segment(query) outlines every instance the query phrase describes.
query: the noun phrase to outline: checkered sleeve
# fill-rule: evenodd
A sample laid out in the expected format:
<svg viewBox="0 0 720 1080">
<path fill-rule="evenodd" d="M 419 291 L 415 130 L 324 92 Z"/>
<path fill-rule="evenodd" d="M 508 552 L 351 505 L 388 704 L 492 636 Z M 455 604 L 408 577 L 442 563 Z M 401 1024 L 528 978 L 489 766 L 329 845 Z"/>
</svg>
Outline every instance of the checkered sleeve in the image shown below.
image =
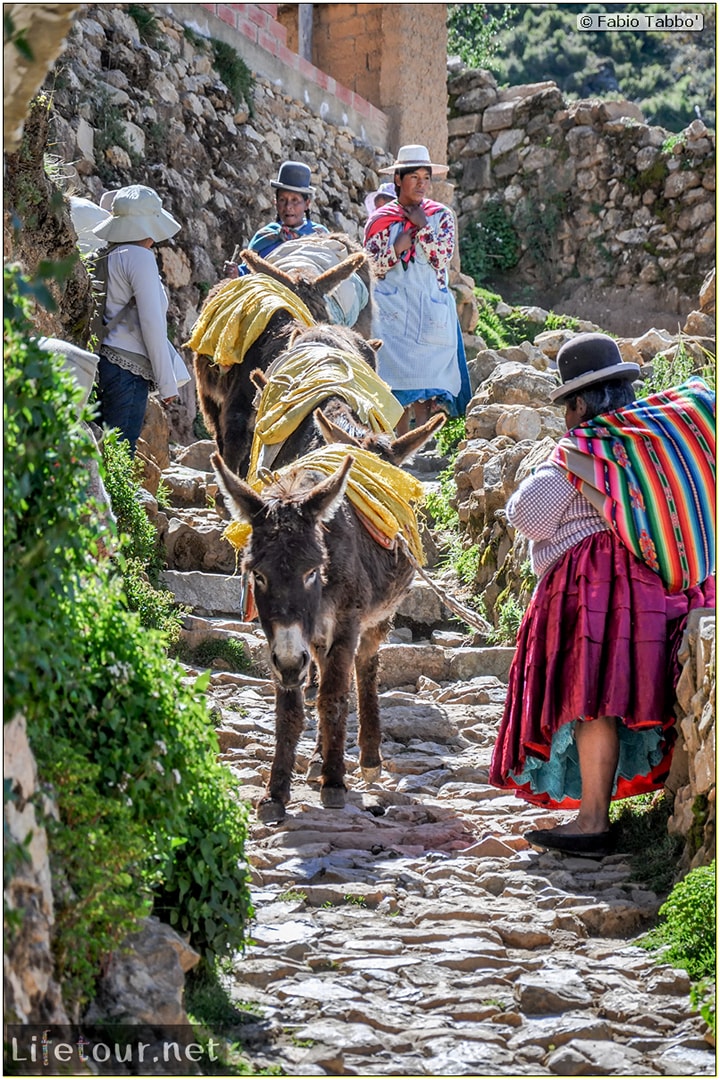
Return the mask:
<svg viewBox="0 0 720 1080">
<path fill-rule="evenodd" d="M 562 471 L 556 466 L 547 462 L 540 465 L 533 474 L 525 479 L 507 503 L 506 511 L 508 522 L 531 540 L 549 540 L 555 535 L 571 504 L 577 493 Z"/>
</svg>

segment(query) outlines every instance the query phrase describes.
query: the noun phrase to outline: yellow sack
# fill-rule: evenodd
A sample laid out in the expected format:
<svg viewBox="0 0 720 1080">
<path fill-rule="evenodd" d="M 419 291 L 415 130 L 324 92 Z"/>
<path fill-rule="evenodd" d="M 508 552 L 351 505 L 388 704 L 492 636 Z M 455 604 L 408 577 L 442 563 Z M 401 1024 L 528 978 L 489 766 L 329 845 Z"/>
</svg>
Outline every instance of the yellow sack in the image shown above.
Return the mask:
<svg viewBox="0 0 720 1080">
<path fill-rule="evenodd" d="M 403 414 L 403 407 L 394 396 L 389 387 L 365 361 L 351 353 L 319 344 L 311 343 L 288 351 L 279 370 L 271 375 L 262 393 L 256 419 L 248 476 L 249 481 L 255 478 L 262 447 L 284 442 L 308 415 L 330 394 L 336 394 L 346 401 L 362 421 L 375 433 L 391 433 Z"/>
<path fill-rule="evenodd" d="M 190 337 L 184 345 L 197 353 L 212 356 L 215 363 L 222 366 L 229 366 L 243 361 L 247 352 L 264 331 L 273 315 L 279 310 L 284 310 L 309 328 L 315 321 L 306 305 L 290 289 L 265 274 L 251 274 L 225 283 L 205 306 L 192 329 Z"/>
<path fill-rule="evenodd" d="M 330 475 L 340 467 L 350 452 L 355 459 L 348 478 L 347 493 L 351 502 L 373 525 L 382 534 L 392 541 L 402 532 L 419 564 L 424 564 L 424 556 L 413 505 L 423 498 L 424 492 L 422 483 L 409 474 L 365 450 L 334 444 L 309 453 L 291 465 L 279 470 L 276 475 L 281 477 L 299 466 Z M 234 521 L 227 526 L 222 535 L 238 549 L 244 547 L 251 535 L 251 525 Z M 249 485 L 259 492 L 263 487 L 263 482 L 257 478 Z"/>
</svg>

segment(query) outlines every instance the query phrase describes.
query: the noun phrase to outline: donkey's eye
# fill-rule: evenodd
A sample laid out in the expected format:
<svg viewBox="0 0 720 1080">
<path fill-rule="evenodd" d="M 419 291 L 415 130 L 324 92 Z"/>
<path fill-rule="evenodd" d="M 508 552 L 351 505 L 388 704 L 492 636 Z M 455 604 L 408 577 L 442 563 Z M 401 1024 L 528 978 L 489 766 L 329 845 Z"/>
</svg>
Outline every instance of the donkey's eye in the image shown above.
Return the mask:
<svg viewBox="0 0 720 1080">
<path fill-rule="evenodd" d="M 253 571 L 253 576 L 254 582 L 257 587 L 263 591 L 267 589 L 267 580 L 265 576 L 257 571 Z"/>
<path fill-rule="evenodd" d="M 305 587 L 308 588 L 312 586 L 315 582 L 317 578 L 318 574 L 317 568 L 314 569 L 305 574 L 303 579 Z"/>
</svg>

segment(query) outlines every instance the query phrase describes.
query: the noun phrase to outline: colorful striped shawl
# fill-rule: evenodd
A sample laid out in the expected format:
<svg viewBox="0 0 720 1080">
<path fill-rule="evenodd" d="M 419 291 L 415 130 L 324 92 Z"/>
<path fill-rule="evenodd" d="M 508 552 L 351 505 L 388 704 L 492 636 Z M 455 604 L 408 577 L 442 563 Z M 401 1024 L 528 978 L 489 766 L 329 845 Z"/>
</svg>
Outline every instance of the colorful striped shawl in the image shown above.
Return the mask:
<svg viewBox="0 0 720 1080">
<path fill-rule="evenodd" d="M 258 230 L 250 240 L 248 248 L 264 258 L 279 246 L 288 241 L 302 237 L 318 234 L 327 234 L 328 230 L 318 223 L 306 220 L 296 229 L 290 229 L 279 222 L 272 222 Z"/>
<path fill-rule="evenodd" d="M 550 459 L 567 471 L 569 481 L 596 507 L 630 551 L 656 571 L 673 593 L 697 585 L 715 572 L 715 395 L 701 379 L 694 376 L 681 386 L 639 400 L 613 413 L 603 414 L 572 430 L 560 443 Z"/>
</svg>

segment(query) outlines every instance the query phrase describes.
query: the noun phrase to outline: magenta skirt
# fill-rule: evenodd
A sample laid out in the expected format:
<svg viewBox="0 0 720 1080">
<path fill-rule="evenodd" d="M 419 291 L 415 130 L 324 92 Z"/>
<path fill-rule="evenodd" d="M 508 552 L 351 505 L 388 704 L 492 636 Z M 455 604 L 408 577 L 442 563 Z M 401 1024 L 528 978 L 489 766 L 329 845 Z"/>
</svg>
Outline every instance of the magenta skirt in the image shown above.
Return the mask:
<svg viewBox="0 0 720 1080">
<path fill-rule="evenodd" d="M 490 767 L 490 782 L 499 787 L 512 788 L 529 801 L 553 808 L 567 808 L 579 805 L 579 772 L 574 781 L 555 778 L 543 788 L 542 765 L 557 754 L 563 755 L 573 742 L 570 728 L 558 733 L 575 720 L 618 715 L 625 730 L 620 732 L 625 775 L 617 775 L 614 800 L 660 788 L 668 772 L 675 735 L 674 690 L 679 674 L 677 654 L 690 609 L 715 606 L 714 579 L 679 594 L 669 594 L 659 576 L 636 558 L 610 530 L 592 534 L 565 553 L 540 581 L 519 629 L 516 652 L 510 669 L 508 695 Z"/>
</svg>

